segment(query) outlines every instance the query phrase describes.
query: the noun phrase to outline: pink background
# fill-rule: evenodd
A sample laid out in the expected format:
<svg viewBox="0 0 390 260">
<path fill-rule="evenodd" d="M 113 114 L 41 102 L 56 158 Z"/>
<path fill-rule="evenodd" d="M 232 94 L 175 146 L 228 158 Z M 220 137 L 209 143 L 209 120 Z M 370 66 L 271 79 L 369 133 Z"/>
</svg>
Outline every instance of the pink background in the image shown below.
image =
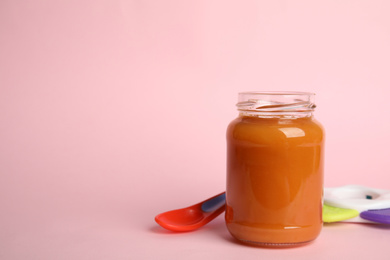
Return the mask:
<svg viewBox="0 0 390 260">
<path fill-rule="evenodd" d="M 225 187 L 225 128 L 237 113 L 235 107 L 238 92 L 250 90 L 290 90 L 317 92 L 317 118 L 327 129 L 325 186 L 330 187 L 348 184 L 360 184 L 389 190 L 390 98 L 390 1 L 383 0 L 327 1 L 297 0 L 261 1 L 98 0 L 44 1 L 2 0 L 0 6 L 0 259 L 200 259 L 247 259 L 264 257 L 298 259 L 365 258 L 386 259 L 389 228 L 369 225 L 347 224 L 326 225 L 319 239 L 310 246 L 288 250 L 270 250 L 247 247 L 234 243 L 225 229 L 222 216 L 198 232 L 179 234 L 167 233 L 154 223 L 154 215 L 164 211 L 189 205 L 223 191 Z"/>
</svg>

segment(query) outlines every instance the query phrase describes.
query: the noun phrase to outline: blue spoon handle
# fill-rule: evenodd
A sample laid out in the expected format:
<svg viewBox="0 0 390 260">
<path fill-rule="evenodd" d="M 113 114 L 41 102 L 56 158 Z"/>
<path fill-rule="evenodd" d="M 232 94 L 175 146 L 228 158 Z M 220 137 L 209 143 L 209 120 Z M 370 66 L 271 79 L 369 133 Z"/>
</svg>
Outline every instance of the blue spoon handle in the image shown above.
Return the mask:
<svg viewBox="0 0 390 260">
<path fill-rule="evenodd" d="M 201 206 L 202 211 L 207 212 L 211 212 L 219 208 L 223 205 L 225 204 L 226 198 L 226 194 L 224 193 L 221 194 L 209 200 L 204 202 Z"/>
</svg>

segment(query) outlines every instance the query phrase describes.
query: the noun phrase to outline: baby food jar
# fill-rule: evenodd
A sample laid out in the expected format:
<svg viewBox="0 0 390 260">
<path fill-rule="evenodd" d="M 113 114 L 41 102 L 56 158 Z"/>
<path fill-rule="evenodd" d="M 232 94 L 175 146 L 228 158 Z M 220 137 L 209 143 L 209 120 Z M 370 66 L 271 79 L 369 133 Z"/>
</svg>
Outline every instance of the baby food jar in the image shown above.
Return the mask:
<svg viewBox="0 0 390 260">
<path fill-rule="evenodd" d="M 225 219 L 227 227 L 232 236 L 245 243 L 266 247 L 291 247 L 305 244 L 315 239 L 320 233 L 322 226 L 323 168 L 324 162 L 324 134 L 322 126 L 313 118 L 314 107 L 314 93 L 298 92 L 246 92 L 239 94 L 238 110 L 240 115 L 229 124 L 227 131 L 227 169 L 226 208 Z"/>
</svg>

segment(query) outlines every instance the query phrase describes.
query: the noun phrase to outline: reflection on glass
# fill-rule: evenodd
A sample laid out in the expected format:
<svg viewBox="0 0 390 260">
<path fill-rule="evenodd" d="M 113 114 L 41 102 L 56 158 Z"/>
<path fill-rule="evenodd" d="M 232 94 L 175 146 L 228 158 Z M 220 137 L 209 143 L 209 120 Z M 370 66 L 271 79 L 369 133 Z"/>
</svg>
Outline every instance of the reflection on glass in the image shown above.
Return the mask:
<svg viewBox="0 0 390 260">
<path fill-rule="evenodd" d="M 279 130 L 283 132 L 286 136 L 288 138 L 298 137 L 302 137 L 305 136 L 305 132 L 302 129 L 294 127 L 291 127 L 287 128 L 279 128 Z"/>
</svg>

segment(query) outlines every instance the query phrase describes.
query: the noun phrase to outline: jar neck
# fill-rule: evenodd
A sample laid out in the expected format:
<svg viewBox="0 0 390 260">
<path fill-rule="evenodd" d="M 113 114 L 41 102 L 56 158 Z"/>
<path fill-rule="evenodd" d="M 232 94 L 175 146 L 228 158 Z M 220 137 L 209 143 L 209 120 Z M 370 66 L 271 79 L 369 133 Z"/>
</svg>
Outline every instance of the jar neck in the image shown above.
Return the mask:
<svg viewBox="0 0 390 260">
<path fill-rule="evenodd" d="M 240 111 L 239 113 L 239 117 L 247 117 L 266 118 L 272 118 L 287 119 L 306 118 L 311 118 L 313 117 L 313 113 L 309 112 L 299 113 L 290 113 L 292 112 L 284 113 L 266 113 L 256 112 Z"/>
<path fill-rule="evenodd" d="M 314 99 L 314 94 L 306 92 L 245 92 L 239 93 L 239 97 L 237 107 L 240 116 L 247 116 L 265 118 L 283 118 L 290 119 L 297 118 L 312 117 L 315 108 Z"/>
</svg>

